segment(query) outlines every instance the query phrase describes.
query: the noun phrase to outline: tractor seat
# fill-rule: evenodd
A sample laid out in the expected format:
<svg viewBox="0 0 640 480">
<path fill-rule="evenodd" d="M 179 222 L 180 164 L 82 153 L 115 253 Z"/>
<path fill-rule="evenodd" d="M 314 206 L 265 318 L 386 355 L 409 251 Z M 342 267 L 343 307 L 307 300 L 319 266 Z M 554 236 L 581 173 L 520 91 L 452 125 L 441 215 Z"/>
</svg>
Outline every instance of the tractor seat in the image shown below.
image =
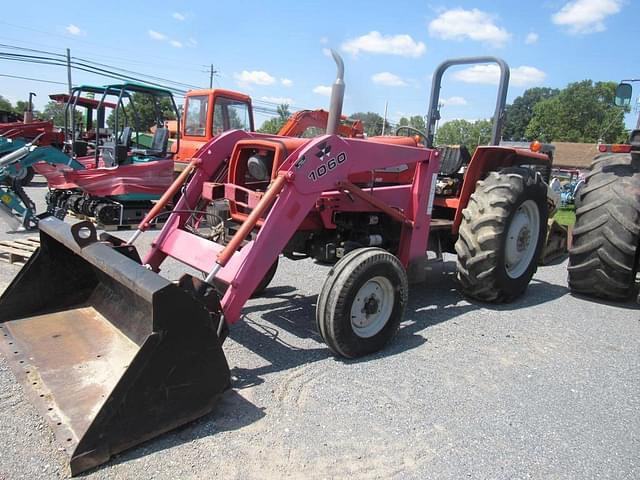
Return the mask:
<svg viewBox="0 0 640 480">
<path fill-rule="evenodd" d="M 131 153 L 144 156 L 165 157 L 167 154 L 169 135 L 169 129 L 164 127 L 158 127 L 153 136 L 151 147 L 148 149 L 132 149 Z"/>
<path fill-rule="evenodd" d="M 437 147 L 440 153 L 440 163 L 439 174 L 447 176 L 452 175 L 460 170 L 461 167 L 469 163 L 471 158 L 469 151 L 464 145 L 447 145 Z"/>
<path fill-rule="evenodd" d="M 118 139 L 118 144 L 121 145 L 125 146 L 128 151 L 131 146 L 132 132 L 132 127 L 126 126 L 128 127 L 124 127 Z"/>
</svg>

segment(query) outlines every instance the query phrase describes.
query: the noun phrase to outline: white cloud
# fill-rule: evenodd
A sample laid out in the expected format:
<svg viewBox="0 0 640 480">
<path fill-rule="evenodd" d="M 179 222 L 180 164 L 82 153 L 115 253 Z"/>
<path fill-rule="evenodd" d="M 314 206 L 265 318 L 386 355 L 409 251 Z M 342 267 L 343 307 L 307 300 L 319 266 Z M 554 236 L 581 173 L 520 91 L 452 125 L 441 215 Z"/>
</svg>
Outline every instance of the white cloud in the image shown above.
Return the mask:
<svg viewBox="0 0 640 480">
<path fill-rule="evenodd" d="M 604 21 L 608 16 L 617 14 L 621 9 L 624 0 L 575 0 L 566 3 L 561 9 L 552 16 L 552 20 L 555 24 L 568 27 L 571 34 L 585 34 L 604 31 L 606 28 Z"/>
<path fill-rule="evenodd" d="M 191 46 L 196 46 L 198 45 L 198 41 L 193 37 L 189 37 L 188 41 Z"/>
<path fill-rule="evenodd" d="M 328 44 L 329 40 L 328 37 L 324 36 L 320 38 L 320 43 L 323 44 Z"/>
<path fill-rule="evenodd" d="M 288 97 L 282 97 L 266 96 L 262 96 L 261 99 L 262 100 L 272 103 L 282 104 L 286 104 L 290 105 L 294 103 L 293 99 Z"/>
<path fill-rule="evenodd" d="M 379 85 L 390 86 L 406 86 L 407 84 L 403 79 L 396 75 L 390 72 L 382 72 L 374 74 L 371 78 L 374 83 Z"/>
<path fill-rule="evenodd" d="M 519 86 L 538 85 L 543 83 L 546 77 L 546 73 L 535 67 L 529 66 L 522 66 L 511 69 L 511 83 L 514 85 Z"/>
<path fill-rule="evenodd" d="M 79 27 L 73 24 L 69 24 L 65 29 L 69 34 L 76 36 L 85 36 L 86 32 L 84 31 Z"/>
<path fill-rule="evenodd" d="M 538 34 L 534 32 L 529 32 L 531 33 L 528 33 L 525 39 L 525 44 L 529 45 L 537 43 L 539 36 Z"/>
<path fill-rule="evenodd" d="M 477 65 L 458 71 L 453 74 L 454 79 L 467 83 L 497 85 L 499 82 L 499 74 L 500 70 L 497 65 Z M 511 69 L 510 84 L 517 86 L 537 85 L 542 83 L 546 77 L 546 73 L 535 67 L 529 66 L 520 66 Z"/>
<path fill-rule="evenodd" d="M 238 85 L 242 86 L 257 85 L 270 85 L 276 82 L 276 79 L 265 71 L 256 71 L 258 70 L 250 71 L 244 70 L 240 73 L 234 73 L 234 77 Z"/>
<path fill-rule="evenodd" d="M 317 85 L 312 91 L 317 94 L 325 96 L 330 96 L 331 94 L 332 88 L 331 86 Z"/>
<path fill-rule="evenodd" d="M 280 81 L 282 85 L 286 87 L 290 87 L 293 85 L 293 81 L 291 79 L 285 78 L 281 78 Z"/>
<path fill-rule="evenodd" d="M 183 46 L 183 44 L 179 41 L 175 40 L 171 40 L 170 43 L 173 47 L 178 48 L 182 48 Z"/>
<path fill-rule="evenodd" d="M 462 40 L 466 38 L 475 41 L 483 42 L 496 47 L 504 46 L 512 35 L 504 29 L 496 25 L 494 16 L 477 9 L 467 10 L 460 8 L 445 11 L 429 23 L 428 29 L 431 36 L 447 40 Z"/>
<path fill-rule="evenodd" d="M 467 105 L 468 103 L 466 99 L 462 97 L 458 96 L 451 96 L 453 97 L 445 98 L 441 99 L 440 102 L 445 105 L 452 106 L 458 106 Z"/>
<path fill-rule="evenodd" d="M 172 15 L 173 18 L 179 21 L 183 21 L 186 19 L 186 15 L 183 14 L 178 12 L 174 12 Z"/>
<path fill-rule="evenodd" d="M 383 54 L 396 55 L 408 57 L 418 57 L 422 55 L 426 52 L 426 45 L 422 42 L 416 42 L 411 36 L 406 34 L 392 35 L 382 35 L 377 31 L 371 31 L 370 33 L 353 39 L 348 40 L 342 45 L 342 49 L 347 52 L 356 55 L 361 52 L 365 52 L 377 54 Z"/>
<path fill-rule="evenodd" d="M 323 48 L 322 51 L 323 55 L 324 55 L 329 58 L 332 58 L 331 50 L 328 48 Z"/>
<path fill-rule="evenodd" d="M 149 31 L 148 29 L 148 34 L 151 38 L 155 40 L 162 41 L 167 39 L 166 35 L 165 35 L 161 33 L 150 29 Z"/>
</svg>

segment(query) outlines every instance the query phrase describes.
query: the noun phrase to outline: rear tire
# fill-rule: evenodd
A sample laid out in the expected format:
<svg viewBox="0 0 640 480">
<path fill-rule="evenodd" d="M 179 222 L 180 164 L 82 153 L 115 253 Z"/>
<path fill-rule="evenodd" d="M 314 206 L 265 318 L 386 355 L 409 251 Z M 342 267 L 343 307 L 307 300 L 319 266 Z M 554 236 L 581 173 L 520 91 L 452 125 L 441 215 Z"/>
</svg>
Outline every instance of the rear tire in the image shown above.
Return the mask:
<svg viewBox="0 0 640 480">
<path fill-rule="evenodd" d="M 581 193 L 580 206 L 576 211 L 576 221 L 573 231 L 573 242 L 569 257 L 568 278 L 569 287 L 573 292 L 610 300 L 626 300 L 632 294 L 640 255 L 640 155 L 606 153 L 597 156 L 594 160 Z"/>
<path fill-rule="evenodd" d="M 408 281 L 406 273 L 400 261 L 392 254 L 379 248 L 362 248 L 349 253 L 334 265 L 326 279 L 318 299 L 316 310 L 316 320 L 319 332 L 331 351 L 337 355 L 348 358 L 360 357 L 380 350 L 391 340 L 398 330 L 408 298 Z"/>
<path fill-rule="evenodd" d="M 486 179 L 478 182 L 476 189 L 463 212 L 463 217 L 459 230 L 459 236 L 456 243 L 458 279 L 465 295 L 481 301 L 498 303 L 511 301 L 524 292 L 537 268 L 538 261 L 545 241 L 548 215 L 547 188 L 538 173 L 528 168 L 514 167 L 497 172 L 490 172 Z"/>
</svg>

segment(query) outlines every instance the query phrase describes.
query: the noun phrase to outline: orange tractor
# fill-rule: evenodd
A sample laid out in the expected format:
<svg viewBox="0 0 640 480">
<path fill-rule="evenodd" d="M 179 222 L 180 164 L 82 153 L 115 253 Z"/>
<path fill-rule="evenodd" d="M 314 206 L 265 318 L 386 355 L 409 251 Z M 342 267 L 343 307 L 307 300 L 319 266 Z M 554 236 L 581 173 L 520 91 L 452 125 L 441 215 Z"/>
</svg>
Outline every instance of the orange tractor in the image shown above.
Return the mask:
<svg viewBox="0 0 640 480">
<path fill-rule="evenodd" d="M 70 457 L 74 474 L 105 462 L 114 454 L 212 411 L 221 394 L 231 386 L 230 370 L 222 347 L 231 327 L 240 320 L 244 302 L 266 288 L 281 256 L 335 262 L 317 299 L 316 318 L 319 333 L 335 356 L 357 357 L 380 350 L 397 334 L 407 303 L 410 280 L 423 280 L 428 250 L 457 252 L 460 284 L 466 295 L 485 301 L 506 302 L 523 293 L 535 271 L 544 240 L 547 216 L 547 188 L 540 172 L 551 169 L 548 156 L 528 150 L 498 146 L 510 71 L 504 61 L 491 57 L 450 60 L 440 65 L 434 75 L 426 132 L 418 132 L 425 140 L 424 147 L 411 137 L 344 138 L 338 135 L 344 91 L 342 59 L 334 53 L 338 68 L 325 135 L 309 140 L 233 130 L 220 134 L 199 151 L 127 242 L 104 233 L 99 240 L 91 222 L 68 224 L 51 217 L 39 221 L 41 246 L 0 298 L 0 349 L 46 416 Z M 442 75 L 450 65 L 495 62 L 502 69 L 491 146 L 479 147 L 470 158 L 462 147 L 435 148 L 433 138 Z M 183 193 L 145 257 L 140 259 L 134 244 L 179 190 Z M 176 284 L 160 276 L 162 264 L 169 257 L 203 273 L 203 278 L 185 273 Z M 206 217 L 213 218 L 214 229 L 204 228 Z"/>
<path fill-rule="evenodd" d="M 247 131 L 255 131 L 251 97 L 235 91 L 219 89 L 191 90 L 186 95 L 180 133 L 180 148 L 174 156 L 176 172 L 181 172 L 198 150 L 222 132 L 232 129 L 239 129 Z M 324 133 L 327 124 L 329 112 L 321 109 L 315 110 L 303 110 L 295 112 L 280 129 L 277 135 L 290 137 L 307 136 L 317 136 Z M 343 116 L 340 123 L 338 134 L 344 137 L 362 137 L 363 133 L 362 122 L 358 120 L 352 121 Z"/>
</svg>

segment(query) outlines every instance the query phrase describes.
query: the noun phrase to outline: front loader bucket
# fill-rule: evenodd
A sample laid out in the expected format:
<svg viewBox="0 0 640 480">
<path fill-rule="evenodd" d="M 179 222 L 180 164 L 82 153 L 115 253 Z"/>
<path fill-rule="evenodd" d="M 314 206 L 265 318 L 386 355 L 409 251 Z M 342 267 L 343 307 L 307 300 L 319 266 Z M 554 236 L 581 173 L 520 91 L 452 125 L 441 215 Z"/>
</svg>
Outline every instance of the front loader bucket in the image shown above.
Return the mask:
<svg viewBox="0 0 640 480">
<path fill-rule="evenodd" d="M 51 424 L 57 438 L 69 455 L 72 475 L 105 462 L 115 454 L 210 412 L 220 396 L 230 386 L 230 373 L 216 330 L 221 315 L 209 313 L 220 306 L 211 288 L 204 295 L 195 293 L 200 286 L 196 279 L 185 275 L 178 286 L 137 263 L 135 248 L 127 246 L 114 247 L 97 241 L 93 227 L 87 221 L 71 226 L 51 216 L 40 221 L 40 246 L 0 298 L 0 349 L 33 402 Z"/>
</svg>

